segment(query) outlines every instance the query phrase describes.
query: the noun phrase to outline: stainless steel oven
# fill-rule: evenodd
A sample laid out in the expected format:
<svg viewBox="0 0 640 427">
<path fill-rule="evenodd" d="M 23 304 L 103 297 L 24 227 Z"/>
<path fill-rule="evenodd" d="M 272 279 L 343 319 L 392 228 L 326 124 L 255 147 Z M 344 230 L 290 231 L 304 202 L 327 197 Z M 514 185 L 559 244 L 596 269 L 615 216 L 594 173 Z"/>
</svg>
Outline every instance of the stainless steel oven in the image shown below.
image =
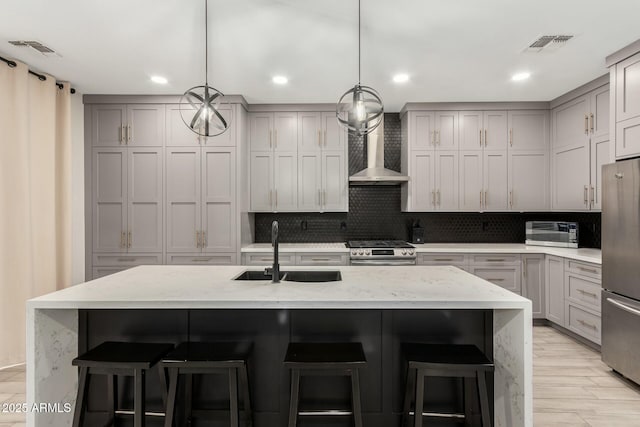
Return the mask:
<svg viewBox="0 0 640 427">
<path fill-rule="evenodd" d="M 347 243 L 350 248 L 350 257 L 351 265 L 372 266 L 404 266 L 416 264 L 416 255 L 415 248 L 406 242 L 394 240 L 370 240 L 368 241 L 350 241 Z"/>
</svg>

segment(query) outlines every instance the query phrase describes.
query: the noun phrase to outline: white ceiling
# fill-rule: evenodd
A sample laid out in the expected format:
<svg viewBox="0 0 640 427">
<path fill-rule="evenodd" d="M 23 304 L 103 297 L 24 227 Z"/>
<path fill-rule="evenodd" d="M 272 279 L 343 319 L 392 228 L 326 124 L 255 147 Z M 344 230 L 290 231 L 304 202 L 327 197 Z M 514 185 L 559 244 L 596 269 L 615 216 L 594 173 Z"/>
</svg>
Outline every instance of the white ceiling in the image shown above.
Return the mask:
<svg viewBox="0 0 640 427">
<path fill-rule="evenodd" d="M 604 56 L 640 38 L 640 0 L 621 0 L 362 0 L 362 83 L 375 87 L 383 95 L 386 111 L 398 111 L 405 102 L 466 101 L 548 101 L 605 73 Z M 0 55 L 26 61 L 31 67 L 70 81 L 79 92 L 90 94 L 180 94 L 190 87 L 204 83 L 204 0 L 2 0 L 0 11 Z M 209 0 L 210 84 L 227 94 L 243 94 L 250 103 L 336 102 L 340 95 L 357 81 L 357 0 Z M 556 53 L 521 53 L 528 44 L 542 34 L 573 34 L 577 36 Z M 62 58 L 46 58 L 34 51 L 9 45 L 6 41 L 17 39 L 38 40 L 55 49 Z M 527 82 L 510 82 L 510 75 L 526 69 L 533 75 Z M 410 82 L 399 86 L 391 81 L 394 74 L 401 72 L 410 74 Z M 290 77 L 288 86 L 275 86 L 270 78 L 278 73 Z M 149 77 L 155 73 L 169 78 L 169 85 L 160 86 L 150 82 Z"/>
</svg>

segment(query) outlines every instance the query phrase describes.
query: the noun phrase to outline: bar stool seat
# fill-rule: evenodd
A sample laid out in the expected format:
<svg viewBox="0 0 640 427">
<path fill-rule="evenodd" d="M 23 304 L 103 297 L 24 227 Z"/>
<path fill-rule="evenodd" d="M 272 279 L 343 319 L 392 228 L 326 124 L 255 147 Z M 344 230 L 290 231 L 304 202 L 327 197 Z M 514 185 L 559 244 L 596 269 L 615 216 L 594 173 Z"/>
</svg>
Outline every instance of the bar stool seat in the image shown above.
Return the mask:
<svg viewBox="0 0 640 427">
<path fill-rule="evenodd" d="M 247 426 L 253 426 L 250 394 L 247 369 L 248 361 L 252 348 L 252 343 L 248 342 L 183 342 L 163 358 L 161 365 L 168 372 L 169 380 L 169 387 L 166 412 L 165 427 L 172 427 L 175 414 L 177 391 L 180 375 L 184 375 L 186 379 L 186 389 L 185 404 L 187 411 L 187 418 L 191 419 L 194 413 L 192 402 L 193 375 L 212 374 L 227 374 L 229 379 L 230 407 L 229 414 L 231 427 L 239 426 L 238 379 L 243 397 L 243 410 Z M 199 416 L 208 416 L 220 414 L 222 411 L 196 411 Z"/>
<path fill-rule="evenodd" d="M 291 369 L 291 390 L 289 420 L 289 427 L 296 427 L 299 415 L 308 416 L 312 415 L 353 416 L 355 427 L 362 427 L 362 420 L 359 375 L 359 369 L 366 367 L 366 358 L 361 343 L 300 343 L 295 342 L 289 344 L 284 362 L 285 366 Z M 328 375 L 347 376 L 351 378 L 352 411 L 334 410 L 330 409 L 321 411 L 299 411 L 300 383 L 300 377 L 305 375 Z"/>
<path fill-rule="evenodd" d="M 143 427 L 145 423 L 145 382 L 146 372 L 152 368 L 173 348 L 173 344 L 157 343 L 113 342 L 109 341 L 101 344 L 74 359 L 71 364 L 80 368 L 77 396 L 72 427 L 79 427 L 83 425 L 86 408 L 86 401 L 90 375 L 107 375 L 109 409 L 111 426 L 115 423 L 116 412 L 127 412 L 117 410 L 117 375 L 134 376 L 134 407 L 133 414 L 135 427 Z M 166 400 L 166 384 L 164 380 L 164 375 L 160 375 L 163 400 Z"/>
<path fill-rule="evenodd" d="M 465 414 L 432 414 L 423 412 L 425 380 L 426 377 L 457 377 L 464 378 L 464 385 L 468 396 L 472 395 L 469 391 L 475 382 L 477 394 L 473 394 L 479 400 L 480 412 L 483 427 L 491 427 L 490 419 L 488 393 L 485 373 L 494 371 L 494 365 L 483 352 L 474 345 L 440 344 L 426 344 L 404 343 L 402 347 L 402 351 L 408 363 L 407 376 L 407 383 L 405 394 L 403 416 L 403 425 L 408 425 L 408 420 L 411 414 L 410 408 L 412 396 L 415 400 L 414 423 L 415 427 L 422 427 L 423 416 L 446 416 L 463 420 L 469 425 L 471 416 L 470 402 L 465 401 Z"/>
</svg>

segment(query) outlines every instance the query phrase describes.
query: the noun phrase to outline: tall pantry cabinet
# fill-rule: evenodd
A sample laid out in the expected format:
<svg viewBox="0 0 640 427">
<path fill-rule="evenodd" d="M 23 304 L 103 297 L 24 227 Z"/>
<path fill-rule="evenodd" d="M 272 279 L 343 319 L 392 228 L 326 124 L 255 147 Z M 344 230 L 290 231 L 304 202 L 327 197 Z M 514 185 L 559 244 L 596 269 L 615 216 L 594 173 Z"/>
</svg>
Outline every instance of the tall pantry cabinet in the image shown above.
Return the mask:
<svg viewBox="0 0 640 427">
<path fill-rule="evenodd" d="M 203 138 L 190 131 L 182 121 L 176 97 L 85 96 L 85 145 L 86 275 L 89 280 L 142 264 L 234 264 L 238 262 L 239 242 L 238 206 L 239 138 L 246 114 L 243 103 L 233 104 L 221 113 L 232 120 L 230 129 L 219 137 Z"/>
</svg>

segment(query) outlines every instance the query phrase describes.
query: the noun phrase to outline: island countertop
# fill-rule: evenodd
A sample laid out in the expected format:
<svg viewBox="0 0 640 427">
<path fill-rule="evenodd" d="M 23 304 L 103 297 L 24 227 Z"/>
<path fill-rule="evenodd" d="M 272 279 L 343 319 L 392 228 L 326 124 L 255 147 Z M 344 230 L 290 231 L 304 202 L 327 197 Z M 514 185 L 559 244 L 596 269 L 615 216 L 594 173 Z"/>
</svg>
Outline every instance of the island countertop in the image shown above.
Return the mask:
<svg viewBox="0 0 640 427">
<path fill-rule="evenodd" d="M 345 266 L 335 267 L 313 267 L 314 270 L 341 270 L 342 282 L 300 283 L 285 281 L 273 285 L 269 280 L 239 281 L 232 280 L 245 270 L 261 270 L 244 266 L 164 266 L 140 266 L 33 299 L 28 302 L 28 308 L 86 309 L 151 308 L 174 309 L 186 308 L 217 309 L 233 308 L 292 309 L 302 308 L 399 309 L 522 309 L 531 304 L 529 300 L 452 266 L 362 267 Z M 283 267 L 284 271 L 307 270 L 311 267 Z"/>
</svg>

